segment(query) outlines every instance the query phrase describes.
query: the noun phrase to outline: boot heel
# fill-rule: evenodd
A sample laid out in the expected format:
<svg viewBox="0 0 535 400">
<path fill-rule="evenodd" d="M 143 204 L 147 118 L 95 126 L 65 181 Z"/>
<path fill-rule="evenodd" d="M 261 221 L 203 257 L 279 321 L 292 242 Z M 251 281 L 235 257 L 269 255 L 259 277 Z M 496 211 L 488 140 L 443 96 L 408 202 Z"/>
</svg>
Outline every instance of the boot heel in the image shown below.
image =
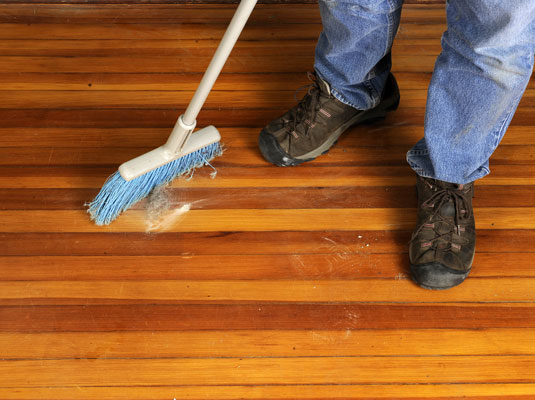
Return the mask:
<svg viewBox="0 0 535 400">
<path fill-rule="evenodd" d="M 398 108 L 400 101 L 400 97 L 398 96 L 396 100 L 393 104 L 386 108 L 386 111 L 394 111 Z"/>
</svg>

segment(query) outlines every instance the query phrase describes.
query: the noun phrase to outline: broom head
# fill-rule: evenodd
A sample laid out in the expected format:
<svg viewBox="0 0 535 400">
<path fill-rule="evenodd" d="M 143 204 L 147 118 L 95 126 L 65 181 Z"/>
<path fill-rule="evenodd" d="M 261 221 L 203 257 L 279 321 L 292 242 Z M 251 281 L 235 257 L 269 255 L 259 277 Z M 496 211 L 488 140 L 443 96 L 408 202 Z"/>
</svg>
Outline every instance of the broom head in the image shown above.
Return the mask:
<svg viewBox="0 0 535 400">
<path fill-rule="evenodd" d="M 123 212 L 140 200 L 146 197 L 156 187 L 167 184 L 177 177 L 189 173 L 194 169 L 209 164 L 211 160 L 222 154 L 222 148 L 220 142 L 220 134 L 214 126 L 208 126 L 191 134 L 180 154 L 172 154 L 163 146 L 155 149 L 121 165 L 118 170 L 107 179 L 100 191 L 93 201 L 87 204 L 90 217 L 98 225 L 108 225 Z"/>
</svg>

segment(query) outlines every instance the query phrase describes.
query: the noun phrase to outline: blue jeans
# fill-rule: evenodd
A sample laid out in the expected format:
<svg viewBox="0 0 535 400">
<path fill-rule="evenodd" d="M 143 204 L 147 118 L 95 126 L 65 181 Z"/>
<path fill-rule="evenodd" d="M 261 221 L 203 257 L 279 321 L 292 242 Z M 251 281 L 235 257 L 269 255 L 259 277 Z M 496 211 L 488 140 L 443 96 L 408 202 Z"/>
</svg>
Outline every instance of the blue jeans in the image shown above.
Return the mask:
<svg viewBox="0 0 535 400">
<path fill-rule="evenodd" d="M 418 175 L 455 183 L 468 183 L 489 174 L 489 158 L 500 142 L 511 120 L 532 73 L 535 47 L 535 0 L 449 0 L 446 7 L 448 28 L 442 37 L 442 52 L 437 58 L 427 97 L 424 136 L 407 154 L 408 163 Z M 376 106 L 380 100 L 380 95 L 391 67 L 390 51 L 399 23 L 403 0 L 319 0 L 323 29 L 316 47 L 314 67 L 319 76 L 330 84 L 332 94 L 344 103 L 363 110 Z"/>
</svg>

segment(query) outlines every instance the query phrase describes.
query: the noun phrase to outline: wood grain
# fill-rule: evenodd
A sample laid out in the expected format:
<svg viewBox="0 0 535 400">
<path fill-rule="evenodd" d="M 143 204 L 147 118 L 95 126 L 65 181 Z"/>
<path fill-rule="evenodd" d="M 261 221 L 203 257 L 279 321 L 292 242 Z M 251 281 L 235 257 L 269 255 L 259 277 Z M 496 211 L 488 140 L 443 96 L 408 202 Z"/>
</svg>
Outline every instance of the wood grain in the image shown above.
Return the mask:
<svg viewBox="0 0 535 400">
<path fill-rule="evenodd" d="M 54 304 L 63 304 L 63 299 L 79 303 L 86 299 L 101 300 L 134 300 L 142 304 L 157 301 L 193 303 L 214 302 L 253 302 L 257 303 L 274 302 L 292 303 L 297 302 L 385 302 L 399 303 L 408 302 L 428 303 L 450 301 L 454 295 L 457 302 L 535 302 L 533 287 L 535 279 L 526 277 L 473 279 L 463 285 L 448 292 L 423 292 L 415 285 L 407 285 L 407 275 L 399 274 L 396 282 L 382 279 L 347 280 L 336 280 L 332 279 L 324 281 L 312 280 L 264 280 L 252 283 L 246 280 L 228 280 L 220 279 L 216 281 L 173 280 L 143 281 L 94 281 L 88 282 L 72 281 L 8 282 L 0 284 L 2 298 L 15 305 L 14 299 L 24 304 L 25 299 L 32 299 L 31 305 L 39 305 L 41 300 L 53 299 Z"/>
<path fill-rule="evenodd" d="M 354 231 L 358 229 L 371 230 L 404 230 L 412 228 L 416 221 L 416 209 L 396 209 L 388 208 L 358 209 L 354 208 L 334 209 L 254 209 L 190 210 L 181 206 L 153 220 L 146 217 L 146 211 L 128 210 L 113 224 L 105 227 L 97 226 L 89 221 L 84 211 L 70 210 L 30 211 L 0 211 L 0 217 L 6 225 L 3 232 L 127 232 L 178 232 L 251 231 L 255 232 L 280 230 L 287 231 Z M 476 229 L 535 229 L 535 222 L 530 218 L 533 214 L 533 207 L 480 207 L 473 212 L 477 216 Z"/>
<path fill-rule="evenodd" d="M 131 255 L 140 256 L 159 255 L 172 256 L 258 254 L 326 254 L 342 252 L 361 253 L 368 255 L 380 253 L 397 253 L 404 258 L 411 235 L 411 230 L 380 230 L 370 231 L 359 229 L 355 231 L 325 231 L 295 232 L 283 231 L 261 232 L 242 232 L 238 231 L 201 233 L 197 232 L 179 233 L 168 232 L 147 234 L 143 233 L 112 233 L 108 232 L 84 233 L 0 233 L 0 251 L 2 256 L 69 256 L 120 256 Z M 532 253 L 535 231 L 526 229 L 517 230 L 509 229 L 500 230 L 492 229 L 478 231 L 478 252 L 498 254 L 507 257 L 506 253 Z M 528 264 L 520 268 L 529 268 L 532 264 Z"/>
<path fill-rule="evenodd" d="M 96 398 L 106 400 L 118 399 L 125 400 L 142 400 L 151 399 L 166 400 L 170 398 L 191 399 L 207 398 L 230 399 L 238 399 L 249 397 L 257 399 L 282 399 L 291 398 L 297 400 L 316 398 L 363 399 L 390 399 L 395 392 L 396 398 L 408 400 L 422 400 L 431 398 L 440 400 L 453 399 L 469 399 L 476 400 L 501 399 L 528 400 L 535 389 L 535 385 L 519 383 L 509 384 L 417 384 L 405 385 L 390 384 L 384 385 L 376 384 L 356 385 L 352 384 L 336 385 L 329 384 L 311 385 L 261 385 L 257 386 L 239 385 L 227 386 L 223 385 L 213 386 L 180 386 L 122 387 L 90 387 L 78 386 L 74 388 L 49 387 L 41 388 L 11 388 L 0 391 L 7 400 L 19 400 L 38 395 L 42 399 L 54 398 L 60 400 L 70 400 L 75 389 L 78 399 L 88 400 Z"/>
<path fill-rule="evenodd" d="M 401 107 L 378 124 L 352 128 L 327 155 L 297 168 L 275 168 L 263 160 L 257 148 L 258 133 L 266 123 L 288 110 L 305 93 L 306 71 L 313 68 L 315 42 L 322 28 L 316 1 L 260 1 L 199 116 L 197 126 L 215 125 L 220 130 L 227 151 L 213 162 L 218 174 L 213 179 L 211 167 L 197 170 L 192 179 L 177 178 L 163 193 L 170 204 L 169 210 L 150 220 L 146 212 L 152 201 L 142 201 L 108 227 L 95 227 L 85 212 L 85 206 L 120 163 L 162 143 L 190 99 L 236 6 L 236 1 L 50 0 L 7 1 L 0 3 L 0 337 L 0 399 L 9 400 L 332 399 L 531 399 L 535 394 L 535 304 L 533 256 L 535 237 L 534 81 L 530 82 L 506 136 L 491 159 L 491 175 L 477 182 L 474 202 L 478 230 L 477 251 L 470 277 L 461 286 L 447 291 L 424 291 L 411 281 L 407 249 L 415 219 L 415 176 L 405 162 L 405 152 L 423 136 L 427 88 L 446 25 L 444 1 L 407 0 L 393 51 L 394 70 L 401 89 Z"/>
<path fill-rule="evenodd" d="M 303 359 L 294 357 L 282 358 L 221 358 L 195 359 L 103 360 L 97 359 L 65 360 L 13 361 L 0 364 L 0 385 L 45 386 L 52 378 L 58 386 L 72 386 L 77 384 L 84 386 L 106 385 L 111 386 L 127 386 L 174 385 L 179 384 L 202 385 L 209 379 L 212 385 L 227 385 L 238 384 L 246 378 L 252 385 L 283 384 L 315 384 L 336 383 L 340 384 L 371 383 L 418 383 L 424 373 L 429 383 L 461 382 L 476 383 L 486 382 L 501 383 L 529 383 L 533 377 L 531 372 L 535 361 L 535 356 L 502 356 L 498 365 L 492 357 L 476 356 L 444 356 L 439 358 L 401 357 L 387 357 L 379 364 L 376 357 L 358 357 L 332 357 L 327 364 L 323 357 L 310 357 L 306 359 L 307 373 L 303 374 Z"/>
<path fill-rule="evenodd" d="M 4 2 L 2 8 L 3 12 L 0 21 L 25 23 L 30 22 L 57 23 L 137 23 L 141 22 L 152 23 L 178 23 L 182 21 L 205 23 L 207 14 L 212 22 L 228 22 L 232 16 L 236 6 L 219 2 L 215 6 L 191 4 L 181 1 L 168 5 L 161 1 L 145 4 L 139 2 L 126 5 L 126 1 L 116 5 L 111 2 L 101 1 L 97 6 L 91 6 L 86 3 L 81 5 L 63 0 L 60 6 L 46 1 L 41 1 L 29 8 L 27 4 Z M 267 4 L 259 2 L 247 23 L 268 23 L 274 20 L 287 23 L 319 22 L 319 8 L 316 2 L 308 4 L 304 2 L 293 4 L 286 2 L 279 4 Z M 403 17 L 405 22 L 421 22 L 422 18 L 427 22 L 435 22 L 444 23 L 445 9 L 443 4 L 430 5 L 428 1 L 424 6 L 416 4 L 415 0 L 406 0 L 403 10 Z"/>
<path fill-rule="evenodd" d="M 185 91 L 176 92 L 168 91 L 163 93 L 150 91 L 108 91 L 86 92 L 82 94 L 77 91 L 23 91 L 19 92 L 7 91 L 0 91 L 0 108 L 11 108 L 15 107 L 32 109 L 53 108 L 59 109 L 68 107 L 84 109 L 98 107 L 113 109 L 145 107 L 164 108 L 174 106 L 185 108 L 195 92 Z M 228 92 L 212 92 L 206 103 L 207 108 L 215 108 L 219 104 L 226 103 L 228 108 L 254 109 L 264 107 L 273 109 L 279 107 L 291 108 L 295 102 L 289 92 L 273 92 L 267 97 L 265 92 L 248 92 L 234 90 L 232 101 L 228 102 Z M 426 95 L 426 90 L 406 90 L 403 94 L 403 98 L 410 102 L 415 107 L 425 107 Z M 527 90 L 523 98 L 521 107 L 535 107 L 535 92 Z"/>
<path fill-rule="evenodd" d="M 416 191 L 406 186 L 391 186 L 377 187 L 357 186 L 339 187 L 270 188 L 249 188 L 245 190 L 238 188 L 170 188 L 165 192 L 171 204 L 178 207 L 188 204 L 191 210 L 204 209 L 226 209 L 255 208 L 268 209 L 272 208 L 285 209 L 348 208 L 409 208 L 414 206 L 416 199 Z M 0 189 L 0 210 L 82 210 L 86 200 L 96 195 L 97 189 Z M 535 188 L 530 186 L 478 186 L 475 207 L 531 207 L 535 196 Z M 282 204 L 273 205 L 272 198 L 277 195 L 284 196 L 287 200 Z M 144 209 L 148 206 L 146 199 L 134 205 L 132 209 Z"/>
<path fill-rule="evenodd" d="M 230 331 L 226 330 L 159 332 L 142 331 L 132 332 L 98 332 L 76 333 L 72 332 L 44 333 L 0 333 L 3 359 L 33 359 L 38 354 L 44 358 L 88 358 L 113 359 L 118 358 L 241 357 L 278 357 L 389 356 L 396 347 L 398 356 L 441 356 L 480 355 L 484 356 L 508 354 L 513 355 L 533 354 L 535 347 L 535 333 L 534 329 L 504 328 L 490 328 L 479 331 L 456 329 L 335 330 L 280 330 L 262 331 L 250 330 Z"/>
<path fill-rule="evenodd" d="M 398 329 L 446 329 L 521 328 L 535 328 L 535 308 L 533 303 L 457 303 L 435 304 L 429 303 L 417 304 L 338 303 L 264 304 L 259 303 L 239 304 L 164 304 L 99 304 L 93 305 L 89 303 L 84 305 L 22 305 L 0 306 L 0 332 L 26 332 L 30 333 L 135 331 L 232 330 L 299 330 Z"/>
<path fill-rule="evenodd" d="M 128 90 L 155 90 L 162 92 L 170 90 L 179 91 L 195 90 L 202 77 L 202 72 L 185 73 L 180 71 L 168 73 L 149 73 L 145 72 L 137 73 L 82 73 L 76 72 L 58 73 L 50 72 L 44 73 L 25 73 L 21 72 L 0 74 L 0 80 L 3 90 L 18 90 L 22 91 L 45 90 L 77 90 L 82 92 L 105 90 L 111 91 Z M 225 73 L 220 76 L 214 86 L 214 92 L 223 90 L 266 91 L 287 91 L 288 97 L 293 99 L 293 95 L 297 87 L 310 83 L 303 70 L 295 73 L 289 72 L 275 73 L 271 72 L 247 73 Z M 396 75 L 400 89 L 427 89 L 431 73 L 415 73 L 399 71 Z M 110 40 L 87 44 L 88 52 L 102 51 Z M 123 45 L 132 51 L 136 48 L 137 41 L 124 41 Z M 49 54 L 54 51 L 42 45 L 43 51 Z M 40 52 L 37 48 L 33 46 L 30 53 Z M 142 54 L 149 50 L 153 47 L 142 48 Z M 80 54 L 80 50 L 75 48 L 76 53 L 66 53 L 72 55 Z M 251 46 L 246 50 L 255 51 L 256 46 Z M 112 48 L 108 51 L 119 52 L 119 48 Z M 282 45 L 285 41 L 279 41 L 273 46 Z M 289 82 L 294 82 L 300 86 L 289 85 Z M 15 47 L 19 41 L 13 41 Z M 533 83 L 528 88 L 533 89 Z M 58 43 L 64 44 L 65 40 Z M 127 47 L 133 42 L 132 47 Z"/>
<path fill-rule="evenodd" d="M 388 253 L 376 252 L 376 240 L 370 244 L 368 238 L 356 236 L 361 245 L 345 249 L 341 246 L 333 246 L 330 253 L 328 248 L 322 249 L 327 253 L 305 253 L 253 255 L 215 255 L 115 256 L 111 259 L 106 256 L 0 256 L 0 280 L 7 281 L 79 281 L 122 280 L 132 281 L 143 280 L 294 280 L 292 281 L 331 279 L 348 280 L 374 278 L 403 280 L 408 277 L 409 263 L 405 253 L 393 253 L 393 249 L 382 248 L 378 251 L 392 251 Z M 505 253 L 477 252 L 474 262 L 474 267 L 471 273 L 471 278 L 488 277 L 535 277 L 535 271 L 531 266 L 532 253 Z M 503 269 L 503 263 L 516 267 Z M 216 264 L 220 267 L 216 269 L 210 267 Z"/>
<path fill-rule="evenodd" d="M 0 165 L 23 165 L 27 163 L 37 166 L 55 166 L 112 165 L 119 165 L 123 162 L 149 151 L 163 143 L 157 143 L 153 147 L 141 148 L 135 148 L 123 147 L 112 153 L 106 152 L 99 152 L 92 148 L 81 147 L 67 148 L 44 148 L 26 149 L 19 147 L 0 148 Z M 384 146 L 362 147 L 338 146 L 324 156 L 315 160 L 312 165 L 336 167 L 343 166 L 385 166 L 394 165 L 403 166 L 407 163 L 405 159 L 408 146 Z M 257 148 L 227 147 L 224 155 L 211 163 L 216 170 L 223 167 L 247 167 L 251 168 L 270 165 L 261 155 Z M 494 165 L 510 164 L 515 165 L 535 165 L 535 145 L 504 145 L 495 151 L 491 159 Z"/>
</svg>

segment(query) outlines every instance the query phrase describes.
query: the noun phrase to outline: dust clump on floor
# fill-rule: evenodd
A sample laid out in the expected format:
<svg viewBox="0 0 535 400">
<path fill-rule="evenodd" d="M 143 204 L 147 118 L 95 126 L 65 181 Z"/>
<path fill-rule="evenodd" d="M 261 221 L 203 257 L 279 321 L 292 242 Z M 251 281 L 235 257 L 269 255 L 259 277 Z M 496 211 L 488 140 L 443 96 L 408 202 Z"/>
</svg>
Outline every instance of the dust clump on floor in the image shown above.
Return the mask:
<svg viewBox="0 0 535 400">
<path fill-rule="evenodd" d="M 181 216 L 190 210 L 192 204 L 183 204 L 178 208 L 171 209 L 173 205 L 170 198 L 170 193 L 168 189 L 168 185 L 163 185 L 154 189 L 147 198 L 146 209 L 146 232 L 164 232 L 173 226 Z"/>
<path fill-rule="evenodd" d="M 167 185 L 162 185 L 157 187 L 148 195 L 147 199 L 146 212 L 147 220 L 151 221 L 155 221 L 159 219 L 161 215 L 167 213 L 170 207 L 171 203 Z"/>
</svg>

